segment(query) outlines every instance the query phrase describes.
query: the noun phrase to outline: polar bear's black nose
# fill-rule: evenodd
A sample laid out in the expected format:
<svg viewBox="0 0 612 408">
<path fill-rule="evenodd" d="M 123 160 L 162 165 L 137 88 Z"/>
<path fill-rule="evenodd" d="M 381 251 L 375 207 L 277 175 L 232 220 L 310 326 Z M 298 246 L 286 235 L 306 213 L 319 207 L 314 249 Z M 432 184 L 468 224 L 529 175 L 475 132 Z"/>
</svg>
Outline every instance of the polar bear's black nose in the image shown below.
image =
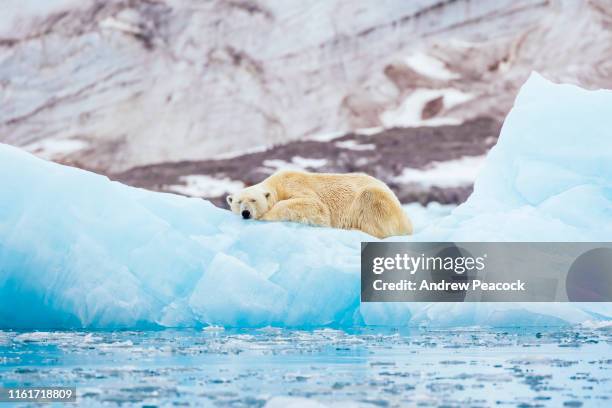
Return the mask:
<svg viewBox="0 0 612 408">
<path fill-rule="evenodd" d="M 247 210 L 243 210 L 241 214 L 244 219 L 249 219 L 251 215 L 250 213 L 251 212 Z"/>
</svg>

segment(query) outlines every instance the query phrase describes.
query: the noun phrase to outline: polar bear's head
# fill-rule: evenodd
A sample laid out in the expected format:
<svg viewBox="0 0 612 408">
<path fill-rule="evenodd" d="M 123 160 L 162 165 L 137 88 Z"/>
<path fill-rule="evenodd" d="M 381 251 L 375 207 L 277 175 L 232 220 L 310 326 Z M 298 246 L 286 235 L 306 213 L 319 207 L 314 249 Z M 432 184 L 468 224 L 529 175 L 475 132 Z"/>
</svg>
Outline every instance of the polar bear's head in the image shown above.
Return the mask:
<svg viewBox="0 0 612 408">
<path fill-rule="evenodd" d="M 258 219 L 268 212 L 273 205 L 272 200 L 271 192 L 259 184 L 246 188 L 239 192 L 227 196 L 226 200 L 230 207 L 232 212 L 240 215 L 245 219 L 253 218 L 254 219 Z"/>
</svg>

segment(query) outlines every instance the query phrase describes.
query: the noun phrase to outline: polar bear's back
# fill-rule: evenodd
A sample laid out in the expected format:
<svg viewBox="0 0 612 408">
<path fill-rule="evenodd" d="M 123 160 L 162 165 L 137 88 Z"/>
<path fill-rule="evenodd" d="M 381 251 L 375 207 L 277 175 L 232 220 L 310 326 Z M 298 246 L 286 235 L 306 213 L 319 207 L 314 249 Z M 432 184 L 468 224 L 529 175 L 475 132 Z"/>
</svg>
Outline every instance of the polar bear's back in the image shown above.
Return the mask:
<svg viewBox="0 0 612 408">
<path fill-rule="evenodd" d="M 411 224 L 404 212 L 398 199 L 389 187 L 381 181 L 364 173 L 349 173 L 345 174 L 325 173 L 314 173 L 295 171 L 281 171 L 268 178 L 265 183 L 276 192 L 279 200 L 286 200 L 298 198 L 312 199 L 325 209 L 325 213 L 329 215 L 330 225 L 337 228 L 354 229 L 359 229 L 379 237 L 410 234 L 412 230 Z"/>
<path fill-rule="evenodd" d="M 388 191 L 395 196 L 385 183 L 375 178 L 364 173 L 315 173 L 299 171 L 280 171 L 269 178 L 270 181 L 281 195 L 283 199 L 299 196 L 314 194 L 325 200 L 340 201 L 347 201 L 352 202 L 360 191 L 367 187 L 378 187 Z"/>
</svg>

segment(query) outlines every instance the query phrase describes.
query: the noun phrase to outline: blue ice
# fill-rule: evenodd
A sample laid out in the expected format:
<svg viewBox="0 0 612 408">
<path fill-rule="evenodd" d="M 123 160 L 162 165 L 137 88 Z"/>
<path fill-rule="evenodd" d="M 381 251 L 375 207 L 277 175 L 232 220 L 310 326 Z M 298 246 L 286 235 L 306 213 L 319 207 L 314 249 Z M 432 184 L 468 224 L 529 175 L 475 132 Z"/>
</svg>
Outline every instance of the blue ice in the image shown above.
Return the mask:
<svg viewBox="0 0 612 408">
<path fill-rule="evenodd" d="M 0 144 L 0 328 L 115 328 L 186 327 L 209 325 L 244 327 L 280 326 L 295 327 L 374 325 L 418 325 L 441 326 L 560 324 L 612 319 L 612 304 L 443 304 L 359 304 L 359 242 L 374 239 L 364 233 L 281 223 L 246 221 L 206 201 L 129 187 L 95 174 L 42 160 L 13 147 Z M 490 153 L 470 199 L 447 216 L 438 219 L 408 239 L 426 241 L 532 241 L 536 240 L 609 241 L 612 231 L 612 91 L 587 91 L 574 86 L 553 84 L 534 73 L 521 90 L 503 126 L 499 142 Z"/>
</svg>

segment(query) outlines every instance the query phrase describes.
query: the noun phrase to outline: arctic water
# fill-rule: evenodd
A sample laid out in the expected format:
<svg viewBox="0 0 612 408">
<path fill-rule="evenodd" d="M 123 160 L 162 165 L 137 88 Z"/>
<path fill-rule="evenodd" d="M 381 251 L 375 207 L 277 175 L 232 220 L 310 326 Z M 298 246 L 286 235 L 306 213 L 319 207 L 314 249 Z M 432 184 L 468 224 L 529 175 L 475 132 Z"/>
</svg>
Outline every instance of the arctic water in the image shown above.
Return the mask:
<svg viewBox="0 0 612 408">
<path fill-rule="evenodd" d="M 560 328 L 497 329 L 469 328 L 447 330 L 359 328 L 353 331 L 325 329 L 303 331 L 271 328 L 224 330 L 219 328 L 148 331 L 104 331 L 0 332 L 0 386 L 76 386 L 79 406 L 158 406 L 307 407 L 340 406 L 346 407 L 443 406 L 573 407 L 610 406 L 612 395 L 612 326 L 595 324 Z"/>
</svg>

